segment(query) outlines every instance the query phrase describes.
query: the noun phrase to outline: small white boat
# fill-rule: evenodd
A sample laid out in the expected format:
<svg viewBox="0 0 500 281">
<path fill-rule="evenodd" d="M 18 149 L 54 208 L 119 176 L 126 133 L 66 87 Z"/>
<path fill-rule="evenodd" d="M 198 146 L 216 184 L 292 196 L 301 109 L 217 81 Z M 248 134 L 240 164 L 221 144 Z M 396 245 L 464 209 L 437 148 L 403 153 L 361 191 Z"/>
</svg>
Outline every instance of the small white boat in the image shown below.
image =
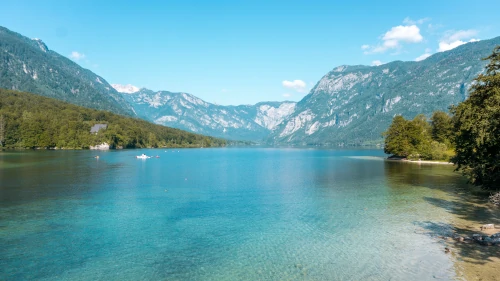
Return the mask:
<svg viewBox="0 0 500 281">
<path fill-rule="evenodd" d="M 151 157 L 144 154 L 143 154 L 139 156 L 136 156 L 137 159 L 147 159 Z"/>
</svg>

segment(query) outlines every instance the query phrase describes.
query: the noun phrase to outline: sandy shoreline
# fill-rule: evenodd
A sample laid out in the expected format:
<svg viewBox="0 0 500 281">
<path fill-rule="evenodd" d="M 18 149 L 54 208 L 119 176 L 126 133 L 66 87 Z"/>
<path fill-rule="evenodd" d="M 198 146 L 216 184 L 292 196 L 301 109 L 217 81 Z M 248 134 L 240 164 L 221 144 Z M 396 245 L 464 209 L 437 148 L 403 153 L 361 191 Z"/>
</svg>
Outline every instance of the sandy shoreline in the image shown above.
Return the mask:
<svg viewBox="0 0 500 281">
<path fill-rule="evenodd" d="M 397 159 L 393 159 L 385 158 L 386 161 L 403 162 L 407 163 L 424 164 L 432 164 L 449 165 L 453 165 L 453 163 L 451 162 L 430 161 L 426 160 L 415 160 Z"/>
</svg>

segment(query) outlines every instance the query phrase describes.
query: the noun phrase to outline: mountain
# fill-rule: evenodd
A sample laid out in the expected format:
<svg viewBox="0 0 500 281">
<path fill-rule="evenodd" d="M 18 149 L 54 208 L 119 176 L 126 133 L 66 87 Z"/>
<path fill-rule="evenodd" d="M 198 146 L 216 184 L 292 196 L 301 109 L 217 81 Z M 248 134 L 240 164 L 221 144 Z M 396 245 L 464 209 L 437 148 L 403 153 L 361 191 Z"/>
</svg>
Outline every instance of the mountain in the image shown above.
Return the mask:
<svg viewBox="0 0 500 281">
<path fill-rule="evenodd" d="M 116 113 L 133 116 L 135 115 L 131 107 L 116 90 L 101 77 L 90 71 L 81 67 L 69 59 L 51 50 L 39 39 L 30 39 L 0 26 L 0 88 L 29 92 L 48 97 L 54 98 L 74 104 L 91 108 L 111 111 Z"/>
<path fill-rule="evenodd" d="M 408 119 L 422 113 L 429 117 L 436 110 L 446 111 L 450 105 L 457 104 L 466 98 L 473 79 L 482 72 L 487 62 L 480 59 L 490 55 L 494 47 L 500 44 L 500 37 L 466 44 L 449 51 L 437 53 L 422 61 L 416 62 L 407 62 L 397 61 L 378 66 L 340 66 L 327 73 L 303 99 L 297 103 L 294 113 L 287 117 L 268 137 L 267 142 L 277 144 L 320 145 L 328 144 L 335 145 L 357 145 L 383 143 L 381 133 L 387 129 L 395 115 L 401 115 Z"/>
<path fill-rule="evenodd" d="M 214 147 L 225 146 L 227 142 L 225 140 L 208 137 L 158 125 L 139 119 L 116 114 L 110 112 L 86 108 L 63 102 L 58 100 L 24 92 L 0 89 L 0 140 L 0 147 L 15 148 L 62 148 L 69 149 L 88 148 L 105 142 L 112 147 L 134 148 L 153 147 Z"/>
<path fill-rule="evenodd" d="M 243 140 L 260 141 L 269 135 L 272 130 L 294 111 L 296 102 L 262 102 L 255 105 L 223 106 L 209 103 L 187 93 L 174 93 L 166 91 L 155 91 L 144 89 L 130 93 L 131 88 L 113 84 L 116 89 L 123 92 L 123 96 L 133 107 L 139 117 L 156 123 L 197 133 L 207 135 L 235 140 Z"/>
<path fill-rule="evenodd" d="M 480 60 L 490 54 L 495 46 L 500 44 L 500 37 L 466 44 L 449 51 L 437 53 L 422 61 L 416 62 L 397 61 L 378 66 L 340 66 L 327 73 L 300 102 L 264 102 L 253 105 L 225 106 L 212 104 L 186 93 L 176 93 L 143 89 L 130 85 L 109 84 L 101 77 L 51 50 L 40 39 L 30 39 L 0 26 L 0 88 L 30 92 L 90 108 L 106 110 L 125 115 L 136 116 L 155 123 L 207 135 L 235 140 L 266 141 L 271 144 L 316 145 L 358 145 L 382 143 L 381 133 L 386 130 L 396 114 L 409 119 L 420 113 L 430 116 L 434 110 L 446 110 L 450 105 L 459 103 L 466 98 L 473 79 L 482 72 L 487 62 Z"/>
</svg>

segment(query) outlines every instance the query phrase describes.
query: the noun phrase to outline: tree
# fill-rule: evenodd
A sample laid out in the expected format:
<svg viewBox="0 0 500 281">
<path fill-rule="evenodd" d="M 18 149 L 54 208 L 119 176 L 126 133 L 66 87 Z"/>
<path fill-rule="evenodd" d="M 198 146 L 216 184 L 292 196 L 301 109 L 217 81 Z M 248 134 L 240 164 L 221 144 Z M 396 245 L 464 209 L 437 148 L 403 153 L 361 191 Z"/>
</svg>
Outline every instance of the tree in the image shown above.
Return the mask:
<svg viewBox="0 0 500 281">
<path fill-rule="evenodd" d="M 433 140 L 442 143 L 447 144 L 445 145 L 450 146 L 451 142 L 451 138 L 453 130 L 453 125 L 451 117 L 446 113 L 442 111 L 435 111 L 431 117 L 432 135 Z"/>
<path fill-rule="evenodd" d="M 5 125 L 4 114 L 0 115 L 0 147 L 3 147 L 3 145 L 5 137 Z"/>
<path fill-rule="evenodd" d="M 402 157 L 406 157 L 410 155 L 413 151 L 413 147 L 408 137 L 409 123 L 404 117 L 399 115 L 394 117 L 392 123 L 386 132 L 382 133 L 385 137 L 384 153 L 391 154 Z"/>
<path fill-rule="evenodd" d="M 455 135 L 454 140 L 456 155 L 452 160 L 457 166 L 457 170 L 461 171 L 468 177 L 470 182 L 476 185 L 481 186 L 487 189 L 500 189 L 500 46 L 497 46 L 491 55 L 484 60 L 491 60 L 486 67 L 486 72 L 480 75 L 475 79 L 468 98 L 457 106 L 450 109 L 454 115 L 453 119 Z"/>
<path fill-rule="evenodd" d="M 428 121 L 426 116 L 423 114 L 418 114 L 410 123 L 410 132 L 409 136 L 412 144 L 414 148 L 413 158 L 421 159 L 419 158 L 427 159 L 431 159 L 431 126 Z"/>
<path fill-rule="evenodd" d="M 110 143 L 114 147 L 120 146 L 126 148 L 173 146 L 198 147 L 209 140 L 212 146 L 226 146 L 225 140 L 189 133 L 178 129 L 170 128 L 140 120 L 126 117 L 107 112 L 80 107 L 37 95 L 8 90 L 0 89 L 0 139 L 2 148 L 49 148 L 53 147 L 81 149 L 104 142 Z M 90 134 L 91 125 L 104 122 L 108 125 L 108 129 L 97 134 Z"/>
</svg>

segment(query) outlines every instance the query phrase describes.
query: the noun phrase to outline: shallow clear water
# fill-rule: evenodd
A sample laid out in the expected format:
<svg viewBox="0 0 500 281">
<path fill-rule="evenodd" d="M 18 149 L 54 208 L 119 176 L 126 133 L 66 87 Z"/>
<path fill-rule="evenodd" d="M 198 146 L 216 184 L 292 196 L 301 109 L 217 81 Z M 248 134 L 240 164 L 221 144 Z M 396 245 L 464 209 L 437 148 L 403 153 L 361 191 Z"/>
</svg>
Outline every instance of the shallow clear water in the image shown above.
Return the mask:
<svg viewBox="0 0 500 281">
<path fill-rule="evenodd" d="M 342 280 L 407 280 L 454 279 L 457 274 L 453 262 L 433 238 L 422 233 L 422 229 L 430 229 L 434 223 L 447 223 L 454 219 L 448 211 L 433 200 L 446 200 L 449 193 L 464 186 L 463 179 L 452 172 L 453 168 L 445 165 L 416 165 L 382 161 L 382 150 L 340 150 L 233 148 L 232 149 L 130 150 L 102 152 L 88 151 L 39 151 L 0 153 L 0 280 Z M 161 157 L 143 160 L 134 158 L 142 153 Z M 91 158 L 98 154 L 100 159 Z"/>
</svg>

